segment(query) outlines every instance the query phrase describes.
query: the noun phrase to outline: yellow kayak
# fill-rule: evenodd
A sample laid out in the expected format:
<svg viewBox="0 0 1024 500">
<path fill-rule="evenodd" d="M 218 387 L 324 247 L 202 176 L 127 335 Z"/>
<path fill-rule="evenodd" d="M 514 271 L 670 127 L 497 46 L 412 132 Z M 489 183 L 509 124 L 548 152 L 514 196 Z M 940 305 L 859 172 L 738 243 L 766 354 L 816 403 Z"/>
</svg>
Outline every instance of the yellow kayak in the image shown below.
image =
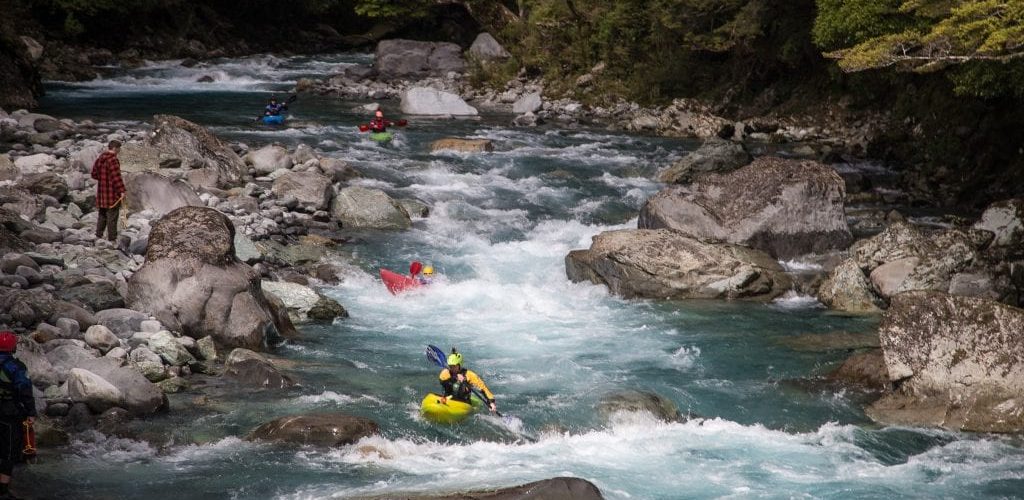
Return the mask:
<svg viewBox="0 0 1024 500">
<path fill-rule="evenodd" d="M 432 393 L 428 393 L 423 400 L 421 404 L 421 412 L 425 418 L 435 423 L 448 424 L 453 424 L 461 422 L 478 410 L 483 406 L 483 402 L 475 394 L 471 398 L 471 404 L 449 399 L 442 403 L 442 396 Z"/>
</svg>

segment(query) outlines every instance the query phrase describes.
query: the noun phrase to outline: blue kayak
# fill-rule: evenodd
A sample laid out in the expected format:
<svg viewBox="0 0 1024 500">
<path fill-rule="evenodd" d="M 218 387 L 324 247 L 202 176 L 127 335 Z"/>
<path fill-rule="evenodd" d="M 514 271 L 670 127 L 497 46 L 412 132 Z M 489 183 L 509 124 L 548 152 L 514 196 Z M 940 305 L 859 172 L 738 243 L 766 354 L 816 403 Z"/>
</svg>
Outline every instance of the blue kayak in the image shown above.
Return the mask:
<svg viewBox="0 0 1024 500">
<path fill-rule="evenodd" d="M 285 115 L 269 115 L 261 117 L 264 124 L 282 124 L 285 120 Z"/>
</svg>

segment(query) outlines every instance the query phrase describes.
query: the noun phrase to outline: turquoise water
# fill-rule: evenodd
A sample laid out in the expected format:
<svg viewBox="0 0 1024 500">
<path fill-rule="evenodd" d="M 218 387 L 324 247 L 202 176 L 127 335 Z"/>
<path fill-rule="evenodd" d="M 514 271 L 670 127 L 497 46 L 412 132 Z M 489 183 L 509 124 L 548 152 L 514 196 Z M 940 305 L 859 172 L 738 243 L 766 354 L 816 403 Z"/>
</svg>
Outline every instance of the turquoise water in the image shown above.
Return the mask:
<svg viewBox="0 0 1024 500">
<path fill-rule="evenodd" d="M 873 331 L 876 320 L 831 314 L 807 297 L 789 295 L 773 304 L 624 300 L 610 296 L 603 287 L 567 282 L 563 258 L 570 249 L 588 247 L 591 236 L 608 229 L 635 227 L 639 206 L 660 187 L 650 180 L 657 169 L 694 147 L 694 143 L 595 130 L 512 129 L 507 115 L 468 121 L 411 120 L 389 147 L 376 146 L 354 127 L 366 118 L 352 109 L 363 103 L 304 96 L 293 106 L 291 126 L 272 128 L 250 123 L 271 92 L 281 96 L 296 78 L 330 73 L 342 64 L 368 61 L 367 55 L 342 55 L 319 59 L 252 57 L 189 70 L 164 62 L 85 84 L 50 84 L 43 112 L 98 121 L 146 120 L 154 113 L 176 113 L 250 145 L 304 143 L 355 164 L 367 177 L 356 183 L 427 201 L 433 212 L 404 233 L 357 233 L 335 258 L 351 263 L 352 272 L 341 285 L 326 291 L 346 306 L 353 317 L 335 324 L 304 327 L 302 340 L 277 350 L 302 386 L 284 391 L 244 392 L 210 382 L 206 402 L 195 392 L 171 396 L 172 412 L 137 424 L 140 441 L 81 435 L 69 448 L 46 453 L 38 464 L 18 472 L 41 498 L 335 498 L 406 491 L 432 493 L 513 485 L 564 474 L 592 480 L 608 499 L 745 498 L 1014 497 L 1024 490 L 1024 451 L 1020 438 L 876 426 L 862 415 L 863 394 L 828 386 L 819 379 L 848 353 L 798 351 L 783 340 L 796 335 Z M 480 414 L 455 427 L 438 427 L 419 418 L 417 405 L 425 392 L 437 390 L 436 370 L 422 354 L 427 343 L 458 347 L 495 393 L 505 418 Z M 335 450 L 283 448 L 239 439 L 258 424 L 284 415 L 334 410 L 369 417 L 381 424 L 381 435 Z M 595 408 L 604 395 L 623 390 L 651 391 L 673 402 L 691 421 L 665 424 L 645 414 L 600 415 Z M 380 267 L 403 271 L 413 258 L 432 263 L 444 277 L 431 287 L 392 297 L 375 275 Z M 444 136 L 490 138 L 497 150 L 485 155 L 429 154 L 427 143 Z M 215 84 L 192 83 L 203 74 L 217 75 Z"/>
</svg>

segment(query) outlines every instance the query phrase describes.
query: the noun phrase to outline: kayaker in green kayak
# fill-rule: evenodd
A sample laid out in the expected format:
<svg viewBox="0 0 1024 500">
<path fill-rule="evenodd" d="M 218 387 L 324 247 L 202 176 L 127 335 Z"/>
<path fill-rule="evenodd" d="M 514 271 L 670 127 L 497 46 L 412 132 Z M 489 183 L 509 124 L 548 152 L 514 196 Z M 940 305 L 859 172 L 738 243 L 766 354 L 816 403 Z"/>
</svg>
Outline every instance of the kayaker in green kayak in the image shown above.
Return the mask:
<svg viewBox="0 0 1024 500">
<path fill-rule="evenodd" d="M 497 412 L 495 397 L 480 377 L 474 372 L 462 366 L 463 358 L 453 347 L 451 354 L 447 358 L 448 367 L 440 372 L 439 379 L 444 391 L 442 403 L 448 398 L 469 404 L 474 389 L 481 391 L 485 397 L 491 412 Z"/>
<path fill-rule="evenodd" d="M 369 128 L 371 133 L 387 133 L 387 127 L 396 125 L 396 123 L 385 119 L 382 111 L 378 109 L 375 113 L 375 118 L 369 122 Z"/>
</svg>

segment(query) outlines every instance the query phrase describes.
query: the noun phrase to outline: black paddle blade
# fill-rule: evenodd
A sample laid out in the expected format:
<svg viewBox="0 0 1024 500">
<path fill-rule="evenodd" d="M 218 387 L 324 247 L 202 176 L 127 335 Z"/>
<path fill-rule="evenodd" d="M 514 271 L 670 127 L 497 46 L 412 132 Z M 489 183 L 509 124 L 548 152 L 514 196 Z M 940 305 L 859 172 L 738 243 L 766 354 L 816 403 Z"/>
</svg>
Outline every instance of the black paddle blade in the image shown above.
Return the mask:
<svg viewBox="0 0 1024 500">
<path fill-rule="evenodd" d="M 289 104 L 295 102 L 297 99 L 298 95 L 297 94 L 293 94 L 295 95 L 290 96 L 286 102 L 287 103 Z"/>
</svg>

